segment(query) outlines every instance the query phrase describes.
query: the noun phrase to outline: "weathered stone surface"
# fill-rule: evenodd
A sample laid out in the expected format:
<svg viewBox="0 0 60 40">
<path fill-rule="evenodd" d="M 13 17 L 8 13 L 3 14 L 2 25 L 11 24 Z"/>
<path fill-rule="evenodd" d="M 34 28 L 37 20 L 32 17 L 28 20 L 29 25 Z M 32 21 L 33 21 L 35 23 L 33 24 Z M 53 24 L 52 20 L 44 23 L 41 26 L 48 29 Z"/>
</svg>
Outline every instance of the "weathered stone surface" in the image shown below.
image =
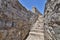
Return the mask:
<svg viewBox="0 0 60 40">
<path fill-rule="evenodd" d="M 0 36 L 0 40 L 24 40 L 26 36 L 29 32 L 32 24 L 36 22 L 34 21 L 36 21 L 38 17 L 39 16 L 34 13 L 30 11 L 29 11 L 18 2 L 18 0 L 0 0 L 0 31 L 2 30 L 4 31 L 0 32 Z M 6 29 L 7 33 L 5 33 L 5 31 Z M 6 36 L 5 37 L 5 35 L 6 35 Z"/>
<path fill-rule="evenodd" d="M 46 7 L 45 8 L 44 17 L 42 16 L 38 10 L 34 7 L 33 6 L 33 11 L 32 12 L 28 10 L 19 3 L 18 0 L 0 0 L 0 40 L 60 40 L 60 0 L 47 0 Z"/>
<path fill-rule="evenodd" d="M 44 25 L 45 29 L 45 40 L 60 40 L 60 35 L 59 37 L 60 31 L 60 0 L 47 0 L 45 11 L 45 21 Z"/>
<path fill-rule="evenodd" d="M 4 40 L 6 37 L 8 32 L 6 31 L 8 30 L 0 30 L 0 40 Z"/>
</svg>

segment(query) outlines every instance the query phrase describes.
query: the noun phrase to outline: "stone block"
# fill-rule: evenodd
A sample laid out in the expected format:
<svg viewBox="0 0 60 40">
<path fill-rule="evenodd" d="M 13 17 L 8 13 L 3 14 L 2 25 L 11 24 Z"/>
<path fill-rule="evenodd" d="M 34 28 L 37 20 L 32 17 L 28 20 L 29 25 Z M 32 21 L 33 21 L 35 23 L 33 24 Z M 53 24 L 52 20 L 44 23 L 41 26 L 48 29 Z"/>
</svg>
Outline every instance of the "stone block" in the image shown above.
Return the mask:
<svg viewBox="0 0 60 40">
<path fill-rule="evenodd" d="M 0 40 L 4 40 L 7 36 L 8 33 L 7 30 L 0 30 Z"/>
</svg>

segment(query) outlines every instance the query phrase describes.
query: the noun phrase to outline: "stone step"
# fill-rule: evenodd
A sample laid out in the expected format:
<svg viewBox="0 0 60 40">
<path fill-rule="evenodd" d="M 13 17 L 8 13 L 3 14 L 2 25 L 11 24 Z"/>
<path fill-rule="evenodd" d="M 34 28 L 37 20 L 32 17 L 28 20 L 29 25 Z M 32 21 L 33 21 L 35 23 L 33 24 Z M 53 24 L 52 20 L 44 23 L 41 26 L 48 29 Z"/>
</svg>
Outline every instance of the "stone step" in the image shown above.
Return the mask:
<svg viewBox="0 0 60 40">
<path fill-rule="evenodd" d="M 43 28 L 41 29 L 36 28 L 34 29 L 30 29 L 33 30 L 45 30 Z"/>
<path fill-rule="evenodd" d="M 43 39 L 39 37 L 41 36 L 32 35 L 29 35 L 27 39 L 25 40 L 41 40 Z"/>
<path fill-rule="evenodd" d="M 33 27 L 35 28 L 31 28 L 34 29 L 45 29 L 42 27 Z"/>
<path fill-rule="evenodd" d="M 31 32 L 28 34 L 33 35 L 38 35 L 36 36 L 41 35 L 39 36 L 44 35 L 43 33 L 39 32 Z"/>
<path fill-rule="evenodd" d="M 44 30 L 32 30 L 29 32 L 42 32 L 43 34 Z"/>
<path fill-rule="evenodd" d="M 43 28 L 39 29 L 37 28 L 32 29 L 30 30 L 45 30 Z"/>
<path fill-rule="evenodd" d="M 35 29 L 43 29 L 45 28 L 38 27 Z"/>
</svg>

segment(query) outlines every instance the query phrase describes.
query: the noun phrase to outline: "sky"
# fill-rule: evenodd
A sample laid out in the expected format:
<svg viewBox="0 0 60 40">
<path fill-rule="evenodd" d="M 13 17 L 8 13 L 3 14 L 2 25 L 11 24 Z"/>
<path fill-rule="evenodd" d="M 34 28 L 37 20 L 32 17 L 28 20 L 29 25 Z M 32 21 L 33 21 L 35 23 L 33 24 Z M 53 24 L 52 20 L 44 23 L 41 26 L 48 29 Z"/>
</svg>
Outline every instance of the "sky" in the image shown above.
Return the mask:
<svg viewBox="0 0 60 40">
<path fill-rule="evenodd" d="M 23 6 L 29 10 L 33 11 L 32 10 L 32 8 L 33 6 L 37 8 L 40 12 L 41 13 L 42 13 L 43 15 L 44 11 L 46 0 L 19 0 L 19 1 Z"/>
</svg>

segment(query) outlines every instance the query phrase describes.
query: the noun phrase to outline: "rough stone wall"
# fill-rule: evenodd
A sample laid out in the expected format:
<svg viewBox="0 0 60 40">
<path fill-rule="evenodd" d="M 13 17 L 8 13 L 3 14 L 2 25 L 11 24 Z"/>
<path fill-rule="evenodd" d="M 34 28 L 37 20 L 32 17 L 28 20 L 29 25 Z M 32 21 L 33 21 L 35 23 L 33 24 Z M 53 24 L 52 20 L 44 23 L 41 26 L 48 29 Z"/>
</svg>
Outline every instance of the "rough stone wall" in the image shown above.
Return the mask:
<svg viewBox="0 0 60 40">
<path fill-rule="evenodd" d="M 44 25 L 45 29 L 45 40 L 60 40 L 60 0 L 47 0 L 45 11 L 45 17 L 44 15 L 45 19 Z"/>
<path fill-rule="evenodd" d="M 29 33 L 31 25 L 34 23 L 35 23 L 36 19 L 37 21 L 38 15 L 35 14 L 30 11 L 29 11 L 18 2 L 18 0 L 0 0 L 0 40 L 24 40 L 27 34 Z"/>
</svg>

